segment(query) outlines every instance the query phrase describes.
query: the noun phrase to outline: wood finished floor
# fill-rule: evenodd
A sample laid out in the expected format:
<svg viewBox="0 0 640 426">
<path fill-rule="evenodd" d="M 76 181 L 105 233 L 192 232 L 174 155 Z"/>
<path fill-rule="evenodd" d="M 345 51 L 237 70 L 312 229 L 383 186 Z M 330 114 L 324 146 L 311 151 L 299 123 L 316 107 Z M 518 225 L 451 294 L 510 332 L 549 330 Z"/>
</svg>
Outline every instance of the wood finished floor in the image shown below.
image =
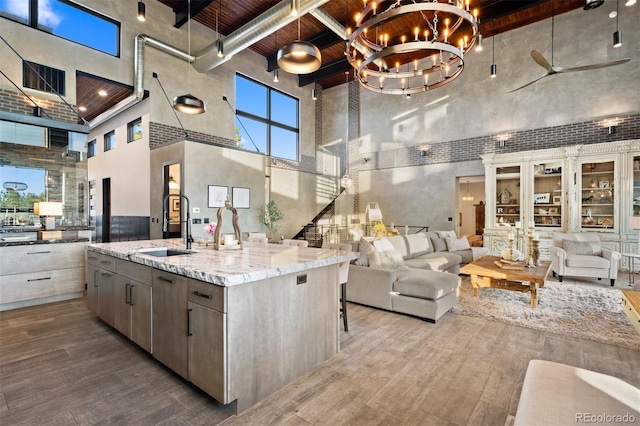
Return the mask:
<svg viewBox="0 0 640 426">
<path fill-rule="evenodd" d="M 332 359 L 239 416 L 233 414 L 232 406 L 224 407 L 168 370 L 88 311 L 85 300 L 80 299 L 0 313 L 0 425 L 39 425 L 110 424 L 143 425 L 159 424 L 172 425 L 265 425 L 269 424 L 300 425 L 505 425 L 515 413 L 528 361 L 532 359 L 552 360 L 614 375 L 640 387 L 640 353 L 627 349 L 449 313 L 436 325 L 415 318 L 351 304 L 349 308 L 349 333 L 341 333 L 342 351 Z"/>
</svg>

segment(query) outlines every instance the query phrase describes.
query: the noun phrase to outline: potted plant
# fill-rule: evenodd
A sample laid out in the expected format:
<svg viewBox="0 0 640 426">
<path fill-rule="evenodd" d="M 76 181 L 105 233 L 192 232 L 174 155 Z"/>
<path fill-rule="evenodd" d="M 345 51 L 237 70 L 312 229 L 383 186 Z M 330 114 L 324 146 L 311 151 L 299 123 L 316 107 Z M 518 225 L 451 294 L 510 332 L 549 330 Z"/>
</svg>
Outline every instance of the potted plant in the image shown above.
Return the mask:
<svg viewBox="0 0 640 426">
<path fill-rule="evenodd" d="M 274 200 L 271 200 L 263 207 L 259 209 L 260 220 L 263 225 L 268 229 L 270 238 L 273 238 L 281 226 L 279 223 L 284 217 L 283 213 L 282 213 L 277 204 Z"/>
</svg>

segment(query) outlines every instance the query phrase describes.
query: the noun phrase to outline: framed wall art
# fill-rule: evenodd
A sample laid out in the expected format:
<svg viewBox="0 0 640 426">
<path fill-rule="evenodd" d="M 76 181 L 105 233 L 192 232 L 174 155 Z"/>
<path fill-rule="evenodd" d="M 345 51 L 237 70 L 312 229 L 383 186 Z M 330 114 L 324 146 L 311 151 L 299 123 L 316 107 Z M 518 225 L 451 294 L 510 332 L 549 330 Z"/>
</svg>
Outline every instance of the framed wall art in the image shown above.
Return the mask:
<svg viewBox="0 0 640 426">
<path fill-rule="evenodd" d="M 250 209 L 250 189 L 242 187 L 232 187 L 232 205 L 234 208 L 245 209 Z"/>
<path fill-rule="evenodd" d="M 217 208 L 224 207 L 229 194 L 228 193 L 228 187 L 226 186 L 208 185 L 208 208 Z"/>
</svg>

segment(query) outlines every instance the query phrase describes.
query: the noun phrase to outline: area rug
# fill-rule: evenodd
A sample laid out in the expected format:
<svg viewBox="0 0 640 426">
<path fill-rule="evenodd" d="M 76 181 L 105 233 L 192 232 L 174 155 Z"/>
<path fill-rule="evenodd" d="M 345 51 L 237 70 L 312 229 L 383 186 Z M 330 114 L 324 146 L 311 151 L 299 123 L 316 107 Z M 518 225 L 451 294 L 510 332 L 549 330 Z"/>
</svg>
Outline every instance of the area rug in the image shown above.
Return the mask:
<svg viewBox="0 0 640 426">
<path fill-rule="evenodd" d="M 587 339 L 640 351 L 640 336 L 622 310 L 621 305 L 622 294 L 619 289 L 586 284 L 561 283 L 556 281 L 547 281 L 544 288 L 538 290 L 538 306 L 533 310 L 530 305 L 530 294 L 498 289 L 484 288 L 479 289 L 479 297 L 474 297 L 470 277 L 462 276 L 461 294 L 459 304 L 451 311 L 466 316 L 479 317 L 505 323 L 563 335 Z"/>
</svg>

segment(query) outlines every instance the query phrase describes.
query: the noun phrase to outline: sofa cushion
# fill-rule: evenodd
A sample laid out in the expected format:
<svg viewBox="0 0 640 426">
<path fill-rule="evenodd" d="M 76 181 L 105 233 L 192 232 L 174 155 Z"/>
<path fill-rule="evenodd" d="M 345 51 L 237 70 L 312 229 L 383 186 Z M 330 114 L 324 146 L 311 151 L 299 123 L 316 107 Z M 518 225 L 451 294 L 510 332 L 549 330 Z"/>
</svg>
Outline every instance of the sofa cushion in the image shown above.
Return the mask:
<svg viewBox="0 0 640 426">
<path fill-rule="evenodd" d="M 389 241 L 395 249 L 399 251 L 403 259 L 407 259 L 411 258 L 411 254 L 408 249 L 406 242 L 403 236 L 397 235 L 383 238 Z"/>
<path fill-rule="evenodd" d="M 426 299 L 436 300 L 453 292 L 458 288 L 460 278 L 456 275 L 426 270 L 410 269 L 406 270 L 397 272 L 397 279 L 394 285 L 394 291 L 402 295 Z"/>
<path fill-rule="evenodd" d="M 453 252 L 455 254 L 460 256 L 462 260 L 461 259 L 461 263 L 465 264 L 473 262 L 474 258 L 474 256 L 473 249 L 469 248 L 471 249 L 465 250 L 461 250 Z M 474 248 L 477 251 L 481 251 L 480 248 Z M 486 251 L 489 252 L 488 248 Z"/>
<path fill-rule="evenodd" d="M 435 271 L 444 271 L 461 263 L 462 259 L 460 255 L 454 253 L 450 253 L 445 251 L 446 252 L 438 252 L 426 254 L 416 258 L 405 260 L 405 265 L 410 268 L 423 269 Z"/>
<path fill-rule="evenodd" d="M 443 238 L 450 238 L 457 239 L 457 235 L 455 231 L 451 230 L 452 231 L 436 231 L 438 237 Z"/>
<path fill-rule="evenodd" d="M 598 256 L 584 255 L 567 255 L 566 264 L 567 267 L 586 268 L 609 269 L 610 265 L 609 260 Z"/>
<path fill-rule="evenodd" d="M 363 266 L 368 267 L 370 259 L 375 255 L 375 249 L 371 243 L 363 238 L 361 238 L 358 246 L 358 250 L 360 254 L 359 258 L 355 260 L 354 264 L 358 266 Z"/>
<path fill-rule="evenodd" d="M 431 238 L 431 242 L 433 246 L 435 252 L 443 252 L 447 251 L 447 246 L 445 241 L 444 238 L 437 237 L 435 238 Z"/>
<path fill-rule="evenodd" d="M 456 251 L 470 249 L 470 245 L 467 237 L 463 236 L 464 237 L 458 238 L 445 237 L 445 243 L 446 241 L 448 251 L 453 252 L 451 251 Z"/>
<path fill-rule="evenodd" d="M 415 257 L 430 253 L 434 251 L 430 241 L 426 234 L 421 232 L 416 234 L 410 234 L 405 236 L 409 249 L 409 253 L 411 257 Z"/>
<path fill-rule="evenodd" d="M 576 255 L 583 255 L 600 256 L 602 252 L 600 241 L 583 241 L 563 240 L 563 248 L 567 253 L 569 255 L 575 254 Z"/>
</svg>

